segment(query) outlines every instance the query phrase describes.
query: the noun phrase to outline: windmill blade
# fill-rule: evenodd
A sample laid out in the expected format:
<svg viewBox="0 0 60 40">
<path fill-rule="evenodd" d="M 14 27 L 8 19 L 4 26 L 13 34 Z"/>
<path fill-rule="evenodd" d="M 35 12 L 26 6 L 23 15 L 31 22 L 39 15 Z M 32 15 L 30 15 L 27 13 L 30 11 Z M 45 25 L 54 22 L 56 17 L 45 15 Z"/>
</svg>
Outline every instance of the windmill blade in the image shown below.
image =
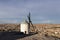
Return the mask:
<svg viewBox="0 0 60 40">
<path fill-rule="evenodd" d="M 31 16 L 30 11 L 28 17 L 27 15 L 29 23 L 31 22 L 31 19 L 30 16 L 31 18 L 30 14 Z"/>
<path fill-rule="evenodd" d="M 29 15 L 27 16 L 28 18 L 29 24 L 30 32 L 31 30 L 35 31 L 36 27 L 34 26 L 33 26 L 30 16 L 31 18 L 31 13 L 29 11 Z"/>
</svg>

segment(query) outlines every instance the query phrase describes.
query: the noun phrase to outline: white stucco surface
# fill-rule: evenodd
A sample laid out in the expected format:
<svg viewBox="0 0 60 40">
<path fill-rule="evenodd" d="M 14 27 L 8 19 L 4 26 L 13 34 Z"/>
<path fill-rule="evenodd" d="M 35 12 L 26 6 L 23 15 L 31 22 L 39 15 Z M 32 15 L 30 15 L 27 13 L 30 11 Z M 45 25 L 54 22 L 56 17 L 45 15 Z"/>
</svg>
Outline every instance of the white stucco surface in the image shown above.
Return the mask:
<svg viewBox="0 0 60 40">
<path fill-rule="evenodd" d="M 29 34 L 29 28 L 27 27 L 29 27 L 27 22 L 22 22 L 24 23 L 21 23 L 20 27 L 20 31 L 24 33 L 26 32 L 26 34 Z"/>
</svg>

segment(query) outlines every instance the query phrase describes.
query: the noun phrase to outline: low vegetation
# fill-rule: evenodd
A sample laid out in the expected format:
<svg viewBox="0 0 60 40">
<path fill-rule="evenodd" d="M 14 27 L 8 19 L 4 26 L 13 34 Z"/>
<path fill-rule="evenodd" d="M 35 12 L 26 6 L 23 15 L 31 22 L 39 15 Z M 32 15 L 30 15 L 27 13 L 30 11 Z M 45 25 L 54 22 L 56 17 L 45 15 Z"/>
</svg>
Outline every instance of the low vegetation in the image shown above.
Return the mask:
<svg viewBox="0 0 60 40">
<path fill-rule="evenodd" d="M 60 24 L 34 24 L 35 27 L 36 25 L 35 29 L 37 29 L 38 34 L 33 35 L 24 37 L 22 38 L 18 38 L 14 40 L 60 40 Z M 15 31 L 20 32 L 20 24 L 0 24 L 0 32 L 3 31 L 3 32 L 6 31 L 10 31 L 8 32 Z M 16 35 L 13 37 L 19 37 L 21 35 Z M 3 37 L 4 37 L 4 36 L 3 35 Z"/>
</svg>

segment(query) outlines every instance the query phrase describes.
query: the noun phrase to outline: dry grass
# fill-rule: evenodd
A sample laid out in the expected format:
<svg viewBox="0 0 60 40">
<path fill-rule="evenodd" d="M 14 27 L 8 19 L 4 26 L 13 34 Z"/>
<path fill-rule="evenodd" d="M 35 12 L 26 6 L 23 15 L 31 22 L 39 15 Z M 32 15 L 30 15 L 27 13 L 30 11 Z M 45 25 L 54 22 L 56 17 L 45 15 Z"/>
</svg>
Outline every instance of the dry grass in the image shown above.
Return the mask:
<svg viewBox="0 0 60 40">
<path fill-rule="evenodd" d="M 37 27 L 36 28 L 34 28 L 38 30 L 38 34 L 29 36 L 23 37 L 25 38 L 19 38 L 15 40 L 57 40 L 55 39 L 60 40 L 59 37 L 60 39 L 60 24 L 35 24 L 33 25 Z M 0 31 L 20 31 L 20 25 L 18 24 L 0 24 Z M 49 36 L 44 35 L 47 34 Z M 54 33 L 57 32 L 59 33 Z M 52 37 L 53 36 L 55 37 Z M 57 38 L 56 39 L 56 37 L 57 37 Z"/>
</svg>

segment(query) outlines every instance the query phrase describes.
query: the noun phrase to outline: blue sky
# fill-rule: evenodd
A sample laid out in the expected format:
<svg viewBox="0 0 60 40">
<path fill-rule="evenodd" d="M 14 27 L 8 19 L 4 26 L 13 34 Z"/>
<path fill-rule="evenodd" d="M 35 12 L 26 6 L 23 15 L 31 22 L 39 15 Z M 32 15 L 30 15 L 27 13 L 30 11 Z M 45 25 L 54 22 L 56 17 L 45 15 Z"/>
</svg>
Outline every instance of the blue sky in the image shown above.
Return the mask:
<svg viewBox="0 0 60 40">
<path fill-rule="evenodd" d="M 31 14 L 31 19 L 33 23 L 55 23 L 53 24 L 57 23 L 55 24 L 60 24 L 60 0 L 0 0 L 0 23 L 21 23 L 21 21 L 24 21 L 22 20 L 27 19 L 27 16 L 30 11 Z"/>
</svg>

